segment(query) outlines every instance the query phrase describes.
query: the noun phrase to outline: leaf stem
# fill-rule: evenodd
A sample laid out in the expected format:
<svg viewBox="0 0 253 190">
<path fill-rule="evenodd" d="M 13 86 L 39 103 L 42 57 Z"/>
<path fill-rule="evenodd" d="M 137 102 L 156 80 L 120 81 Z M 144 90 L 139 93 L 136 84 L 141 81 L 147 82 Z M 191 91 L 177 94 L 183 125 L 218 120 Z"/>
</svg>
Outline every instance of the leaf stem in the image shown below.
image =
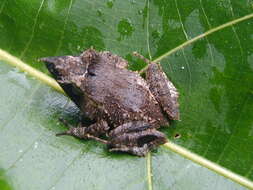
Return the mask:
<svg viewBox="0 0 253 190">
<path fill-rule="evenodd" d="M 11 65 L 12 65 L 27 73 L 33 77 L 34 77 L 50 86 L 59 92 L 60 92 L 66 95 L 62 88 L 59 85 L 55 80 L 47 75 L 36 69 L 35 69 L 22 61 L 16 57 L 12 56 L 12 55 L 5 51 L 0 49 L 0 60 L 5 61 Z"/>
<path fill-rule="evenodd" d="M 162 146 L 194 162 L 211 170 L 229 179 L 233 180 L 233 181 L 242 185 L 250 189 L 253 189 L 253 182 L 225 168 L 200 156 L 182 147 L 171 142 L 168 142 Z"/>
<path fill-rule="evenodd" d="M 147 173 L 148 190 L 153 190 L 152 179 L 152 174 L 151 163 L 152 165 L 151 160 L 151 153 L 149 152 L 146 157 L 146 161 Z"/>
</svg>

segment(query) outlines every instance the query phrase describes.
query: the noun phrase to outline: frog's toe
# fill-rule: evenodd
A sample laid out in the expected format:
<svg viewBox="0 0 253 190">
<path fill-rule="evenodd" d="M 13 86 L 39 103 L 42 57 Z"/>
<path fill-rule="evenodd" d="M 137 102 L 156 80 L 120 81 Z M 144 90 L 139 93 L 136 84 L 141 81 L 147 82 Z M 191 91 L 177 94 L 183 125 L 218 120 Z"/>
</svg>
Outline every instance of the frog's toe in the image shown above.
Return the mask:
<svg viewBox="0 0 253 190">
<path fill-rule="evenodd" d="M 85 127 L 71 127 L 69 130 L 59 133 L 56 134 L 56 136 L 61 136 L 65 135 L 77 137 L 83 139 L 88 139 L 86 129 Z"/>
</svg>

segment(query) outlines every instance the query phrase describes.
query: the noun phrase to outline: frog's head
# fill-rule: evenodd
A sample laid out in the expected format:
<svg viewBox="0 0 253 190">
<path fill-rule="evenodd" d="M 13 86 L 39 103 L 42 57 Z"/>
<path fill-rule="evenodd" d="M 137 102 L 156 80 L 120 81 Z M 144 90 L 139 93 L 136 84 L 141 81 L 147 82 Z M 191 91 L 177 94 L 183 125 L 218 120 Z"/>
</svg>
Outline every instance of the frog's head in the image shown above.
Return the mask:
<svg viewBox="0 0 253 190">
<path fill-rule="evenodd" d="M 47 67 L 49 71 L 58 82 L 58 80 L 63 81 L 69 79 L 74 76 L 78 76 L 83 75 L 86 71 L 86 66 L 82 61 L 79 56 L 58 56 L 54 57 L 50 57 L 42 58 L 39 60 L 45 62 Z"/>
<path fill-rule="evenodd" d="M 79 56 L 63 56 L 49 57 L 38 59 L 41 61 L 45 62 L 47 67 L 49 71 L 53 76 L 59 83 L 69 81 L 70 83 L 73 79 L 75 82 L 77 78 L 84 78 L 87 72 L 89 64 L 96 60 L 98 56 L 97 57 L 98 53 L 93 49 L 89 49 L 85 51 Z"/>
<path fill-rule="evenodd" d="M 89 49 L 85 51 L 79 56 L 63 56 L 49 57 L 38 59 L 41 61 L 45 62 L 46 65 L 49 71 L 64 90 L 68 95 L 71 98 L 77 103 L 77 102 L 81 95 L 81 91 L 80 87 L 82 83 L 85 79 L 89 64 L 96 60 L 98 53 L 93 49 Z"/>
</svg>

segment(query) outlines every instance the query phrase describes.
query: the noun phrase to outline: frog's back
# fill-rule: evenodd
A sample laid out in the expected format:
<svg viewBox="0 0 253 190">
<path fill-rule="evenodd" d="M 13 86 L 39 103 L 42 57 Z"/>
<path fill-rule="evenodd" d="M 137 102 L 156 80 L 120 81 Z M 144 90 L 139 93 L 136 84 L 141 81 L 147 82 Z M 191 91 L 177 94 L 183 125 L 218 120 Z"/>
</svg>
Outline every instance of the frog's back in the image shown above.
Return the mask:
<svg viewBox="0 0 253 190">
<path fill-rule="evenodd" d="M 167 120 L 165 119 L 160 107 L 154 97 L 151 93 L 144 79 L 143 79 L 136 73 L 123 68 L 118 67 L 114 64 L 106 63 L 101 60 L 98 62 L 90 64 L 88 70 L 88 75 L 85 82 L 85 90 L 90 99 L 94 102 L 100 107 L 104 114 L 108 122 L 116 126 L 123 123 L 134 120 L 143 120 L 158 126 L 158 125 L 162 125 L 167 124 Z"/>
</svg>

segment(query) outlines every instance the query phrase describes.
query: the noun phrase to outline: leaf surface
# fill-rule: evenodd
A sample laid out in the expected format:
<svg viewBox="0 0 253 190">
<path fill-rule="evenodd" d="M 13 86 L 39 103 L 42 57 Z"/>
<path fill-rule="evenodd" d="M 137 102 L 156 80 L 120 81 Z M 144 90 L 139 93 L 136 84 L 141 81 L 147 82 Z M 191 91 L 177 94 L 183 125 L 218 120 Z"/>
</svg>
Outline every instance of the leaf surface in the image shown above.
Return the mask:
<svg viewBox="0 0 253 190">
<path fill-rule="evenodd" d="M 130 55 L 135 50 L 149 58 L 156 60 L 162 56 L 161 63 L 164 70 L 180 91 L 181 121 L 172 123 L 170 128 L 163 129 L 170 140 L 253 181 L 253 143 L 253 93 L 252 84 L 253 54 L 252 19 L 248 19 L 205 36 L 190 44 L 191 39 L 225 23 L 232 22 L 252 13 L 252 2 L 247 0 L 237 1 L 172 0 L 136 1 L 91 1 L 71 0 L 55 1 L 51 0 L 31 1 L 18 0 L 14 1 L 2 0 L 0 4 L 0 47 L 23 60 L 35 68 L 47 73 L 45 67 L 36 60 L 40 57 L 71 54 L 78 55 L 82 50 L 92 46 L 99 50 L 108 50 L 120 55 L 131 62 L 130 68 L 135 70 L 143 68 L 144 64 Z M 0 90 L 1 97 L 0 132 L 0 166 L 3 170 L 3 183 L 16 189 L 78 189 L 82 188 L 93 189 L 201 189 L 244 189 L 242 187 L 161 147 L 147 158 L 138 158 L 121 154 L 109 154 L 103 145 L 90 141 L 82 141 L 69 137 L 55 138 L 54 133 L 64 130 L 64 126 L 57 124 L 57 118 L 61 116 L 77 121 L 78 111 L 67 98 L 40 82 L 29 77 L 0 61 L 0 76 L 2 83 Z M 169 55 L 169 51 L 188 41 L 188 45 Z M 180 139 L 174 139 L 175 134 L 180 134 Z M 0 172 L 0 186 L 2 177 Z"/>
</svg>

